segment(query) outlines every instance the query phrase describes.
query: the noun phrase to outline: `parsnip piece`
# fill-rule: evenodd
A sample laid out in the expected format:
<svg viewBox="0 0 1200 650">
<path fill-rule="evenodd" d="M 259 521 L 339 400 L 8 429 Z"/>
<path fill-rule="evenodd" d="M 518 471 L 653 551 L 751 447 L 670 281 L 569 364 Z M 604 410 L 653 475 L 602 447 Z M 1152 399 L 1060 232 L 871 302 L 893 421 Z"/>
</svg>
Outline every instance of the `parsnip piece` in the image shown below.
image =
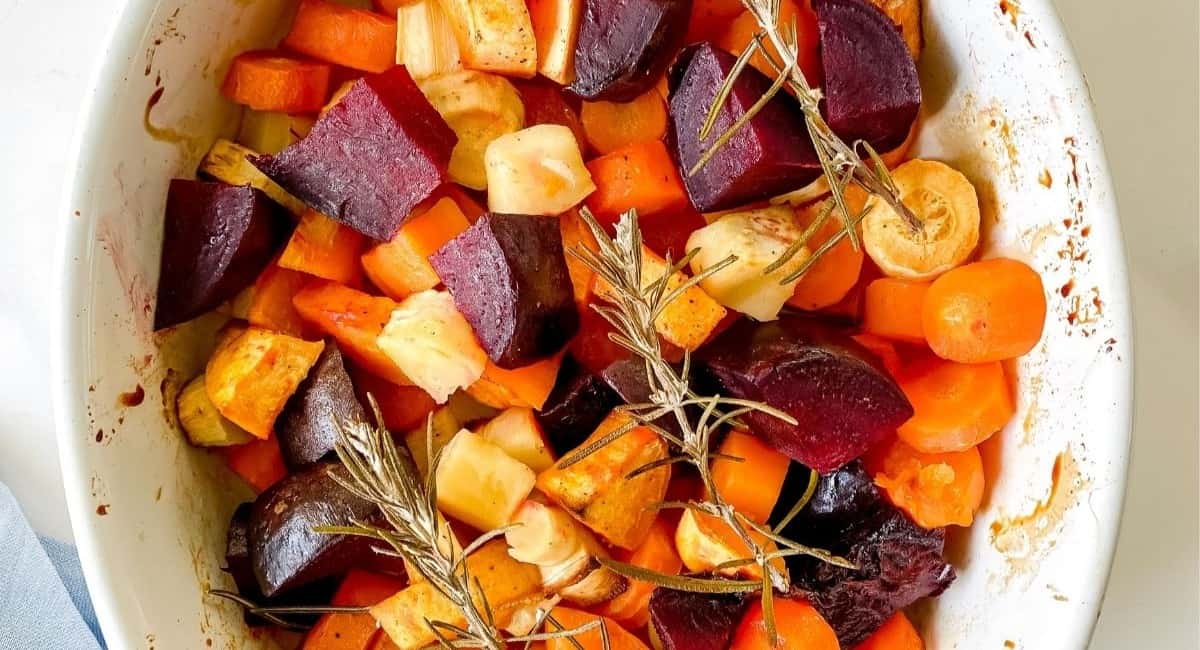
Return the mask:
<svg viewBox="0 0 1200 650">
<path fill-rule="evenodd" d="M 863 223 L 863 243 L 868 254 L 884 273 L 892 277 L 918 280 L 931 279 L 965 262 L 978 246 L 981 220 L 978 198 L 974 187 L 963 174 L 941 162 L 915 159 L 898 166 L 891 174 L 901 200 L 923 223 L 922 232 L 914 232 L 900 215 L 875 196 L 868 198 L 867 213 Z"/>
<path fill-rule="evenodd" d="M 419 0 L 400 7 L 397 12 L 397 64 L 406 66 L 411 76 L 416 80 L 461 69 L 462 63 L 457 40 L 454 30 L 439 0 Z"/>
<path fill-rule="evenodd" d="M 480 436 L 464 429 L 459 432 L 445 447 L 435 471 L 438 507 L 445 514 L 482 531 L 490 531 L 506 525 L 521 504 L 530 494 L 537 478 L 532 470 Z"/>
<path fill-rule="evenodd" d="M 485 156 L 489 209 L 494 212 L 555 216 L 575 206 L 595 189 L 590 173 L 584 164 L 579 145 L 571 128 L 554 124 L 540 124 L 500 137 L 488 144 Z"/>
<path fill-rule="evenodd" d="M 236 425 L 220 414 L 207 395 L 204 374 L 188 382 L 177 398 L 177 414 L 181 425 L 190 443 L 194 445 L 211 447 L 236 445 L 251 442 L 254 438 L 250 434 Z"/>
<path fill-rule="evenodd" d="M 484 158 L 488 145 L 498 137 L 518 131 L 524 126 L 525 116 L 524 106 L 520 95 L 512 84 L 501 76 L 470 70 L 461 70 L 427 78 L 418 84 L 421 90 L 458 137 L 450 159 L 449 170 L 451 180 L 470 188 L 482 190 L 488 187 Z"/>
<path fill-rule="evenodd" d="M 306 210 L 306 206 L 263 173 L 246 158 L 259 153 L 246 147 L 224 139 L 218 139 L 213 145 L 200 164 L 199 171 L 230 185 L 249 185 L 261 191 L 294 215 L 298 216 Z"/>
<path fill-rule="evenodd" d="M 462 427 L 462 422 L 456 416 L 449 405 L 439 408 L 431 414 L 431 420 L 423 421 L 420 426 L 405 434 L 405 442 L 420 474 L 424 477 L 428 475 L 429 467 L 428 447 L 431 439 L 433 454 L 440 452 Z"/>
<path fill-rule="evenodd" d="M 537 68 L 537 49 L 529 13 L 524 0 L 442 0 L 449 20 L 455 32 L 464 66 L 468 68 L 527 78 L 534 76 Z"/>
<path fill-rule="evenodd" d="M 537 44 L 538 66 L 538 73 L 562 85 L 567 85 L 574 80 L 574 56 L 583 6 L 582 0 L 526 0 Z"/>
<path fill-rule="evenodd" d="M 503 449 L 507 454 L 520 461 L 536 472 L 541 472 L 554 465 L 555 459 L 544 434 L 534 415 L 532 409 L 513 407 L 505 410 L 484 425 L 479 432 L 482 437 Z"/>
<path fill-rule="evenodd" d="M 467 567 L 473 578 L 477 579 L 481 589 L 473 592 L 476 602 L 482 606 L 481 598 L 486 599 L 500 627 L 507 625 L 514 613 L 531 604 L 540 602 L 543 594 L 540 574 L 536 567 L 516 561 L 508 555 L 507 546 L 502 540 L 492 540 L 466 559 Z M 444 596 L 429 582 L 423 581 L 412 585 L 372 607 L 370 613 L 400 650 L 419 650 L 436 644 L 437 639 L 426 621 L 439 621 L 462 626 L 465 622 L 461 610 Z"/>
<path fill-rule="evenodd" d="M 377 339 L 377 345 L 413 383 L 423 389 L 439 403 L 445 403 L 451 394 L 474 383 L 482 374 L 487 361 L 486 352 L 480 347 L 469 324 L 457 310 L 449 293 L 430 290 L 413 294 L 400 303 Z"/>
<path fill-rule="evenodd" d="M 753 580 L 762 580 L 762 568 L 756 564 L 748 564 L 738 567 L 715 570 L 722 564 L 751 557 L 750 550 L 724 522 L 710 515 L 699 513 L 689 509 L 685 511 L 676 530 L 676 548 L 685 566 L 693 573 L 715 572 L 726 577 L 740 577 Z M 757 543 L 774 550 L 774 544 L 757 533 L 751 533 Z M 786 574 L 786 566 L 781 559 L 772 564 Z"/>
<path fill-rule="evenodd" d="M 726 307 L 748 315 L 759 321 L 773 320 L 794 291 L 799 279 L 783 284 L 782 280 L 800 267 L 810 254 L 808 248 L 802 248 L 784 265 L 768 274 L 764 273 L 803 233 L 790 207 L 772 207 L 731 213 L 692 233 L 687 242 L 687 250 L 700 249 L 691 262 L 692 272 L 698 273 L 732 255 L 737 257 L 733 263 L 702 281 L 700 285 L 704 292 Z"/>
<path fill-rule="evenodd" d="M 506 540 L 510 547 L 509 553 L 515 558 L 538 566 L 546 589 L 558 593 L 573 603 L 582 606 L 591 606 L 611 599 L 623 592 L 628 586 L 627 580 L 599 564 L 595 558 L 609 556 L 592 534 L 560 508 L 531 500 L 525 502 L 514 516 L 511 523 L 518 524 L 506 533 Z"/>
<path fill-rule="evenodd" d="M 295 115 L 286 113 L 258 111 L 251 109 L 245 109 L 237 138 L 238 143 L 256 152 L 274 155 L 307 135 L 316 121 L 305 115 Z"/>
</svg>

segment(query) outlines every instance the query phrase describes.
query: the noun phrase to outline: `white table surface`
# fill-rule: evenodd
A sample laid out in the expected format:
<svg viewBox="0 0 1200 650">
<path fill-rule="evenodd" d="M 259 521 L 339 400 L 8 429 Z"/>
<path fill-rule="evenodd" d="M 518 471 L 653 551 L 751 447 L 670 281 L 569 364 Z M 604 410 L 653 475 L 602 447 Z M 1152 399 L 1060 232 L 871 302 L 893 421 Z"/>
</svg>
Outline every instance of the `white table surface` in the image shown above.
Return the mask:
<svg viewBox="0 0 1200 650">
<path fill-rule="evenodd" d="M 1196 0 L 1056 0 L 1092 89 L 1116 182 L 1131 266 L 1136 313 L 1137 400 L 1133 462 L 1121 540 L 1093 650 L 1113 650 L 1146 647 L 1168 650 L 1200 649 L 1198 630 L 1198 474 L 1198 397 L 1198 194 L 1198 21 Z M 39 533 L 70 540 L 52 425 L 47 375 L 49 304 L 54 217 L 59 204 L 64 167 L 80 97 L 120 0 L 0 0 L 0 174 L 0 360 L 0 480 L 11 488 Z M 931 0 L 982 3 L 989 0 Z"/>
</svg>

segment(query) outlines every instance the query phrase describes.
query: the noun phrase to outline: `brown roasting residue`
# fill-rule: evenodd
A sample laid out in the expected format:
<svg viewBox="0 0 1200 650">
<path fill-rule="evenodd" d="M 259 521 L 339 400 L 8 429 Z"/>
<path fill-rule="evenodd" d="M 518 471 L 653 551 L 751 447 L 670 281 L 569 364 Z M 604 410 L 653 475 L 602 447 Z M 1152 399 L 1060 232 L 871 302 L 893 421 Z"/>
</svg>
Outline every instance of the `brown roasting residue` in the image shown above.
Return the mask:
<svg viewBox="0 0 1200 650">
<path fill-rule="evenodd" d="M 999 9 L 1002 15 L 1007 16 L 1014 28 L 1018 26 L 1019 15 L 1021 10 L 1018 0 L 999 0 Z"/>
<path fill-rule="evenodd" d="M 120 393 L 118 397 L 118 402 L 121 406 L 128 407 L 135 407 L 140 405 L 144 402 L 145 396 L 145 390 L 139 382 L 132 391 L 124 392 Z"/>
<path fill-rule="evenodd" d="M 1039 183 L 1048 189 L 1053 187 L 1053 178 L 1048 168 L 1044 168 L 1039 175 Z"/>
<path fill-rule="evenodd" d="M 173 144 L 186 144 L 191 142 L 191 138 L 182 132 L 172 128 L 159 126 L 153 123 L 151 114 L 154 108 L 162 99 L 165 92 L 165 87 L 157 87 L 147 100 L 144 112 L 143 125 L 146 132 L 154 139 Z"/>
<path fill-rule="evenodd" d="M 109 512 L 110 505 L 101 503 L 97 506 L 96 511 L 97 516 L 106 516 Z"/>
<path fill-rule="evenodd" d="M 1070 296 L 1074 288 L 1074 279 L 1070 279 L 1061 287 L 1059 291 L 1062 297 L 1066 298 L 1066 297 Z"/>
<path fill-rule="evenodd" d="M 1081 471 L 1070 447 L 1057 454 L 1051 470 L 1050 484 L 1047 496 L 1036 503 L 1030 512 L 993 521 L 990 527 L 990 540 L 994 549 L 1003 555 L 1010 565 L 1022 572 L 1036 569 L 1041 559 L 1057 542 L 1057 534 L 1062 529 L 1066 514 L 1077 504 L 1081 491 L 1086 487 L 1087 481 Z"/>
</svg>

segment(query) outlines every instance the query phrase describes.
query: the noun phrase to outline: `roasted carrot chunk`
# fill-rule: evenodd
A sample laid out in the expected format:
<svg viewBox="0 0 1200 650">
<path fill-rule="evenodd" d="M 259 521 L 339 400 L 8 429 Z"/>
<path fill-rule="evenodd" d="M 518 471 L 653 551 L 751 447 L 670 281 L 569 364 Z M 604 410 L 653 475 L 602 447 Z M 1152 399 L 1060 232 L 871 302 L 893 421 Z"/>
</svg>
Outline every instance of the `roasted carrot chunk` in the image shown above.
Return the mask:
<svg viewBox="0 0 1200 650">
<path fill-rule="evenodd" d="M 663 139 L 667 128 L 667 110 L 665 100 L 654 88 L 628 102 L 622 103 L 603 101 L 583 102 L 580 115 L 588 143 L 600 154 L 607 154 L 637 143 Z"/>
<path fill-rule="evenodd" d="M 489 361 L 480 379 L 467 388 L 467 392 L 474 398 L 487 405 L 497 408 L 520 407 L 541 409 L 553 389 L 562 360 L 562 353 L 520 368 L 508 370 L 499 367 Z"/>
<path fill-rule="evenodd" d="M 871 451 L 866 458 L 867 468 L 892 503 L 907 512 L 919 526 L 932 529 L 952 525 L 969 526 L 981 502 L 985 485 L 981 456 L 977 448 L 972 447 L 962 451 L 939 453 L 921 453 L 895 437 L 891 442 Z"/>
<path fill-rule="evenodd" d="M 930 285 L 926 282 L 893 278 L 881 278 L 869 283 L 864 294 L 862 327 L 864 331 L 888 339 L 912 343 L 924 344 L 925 340 L 922 322 L 922 310 L 925 297 Z"/>
<path fill-rule="evenodd" d="M 586 204 L 602 223 L 613 224 L 621 214 L 635 207 L 641 217 L 683 206 L 688 199 L 675 164 L 662 141 L 652 140 L 630 145 L 592 160 L 587 165 L 597 189 L 586 199 Z"/>
<path fill-rule="evenodd" d="M 721 445 L 719 451 L 722 456 L 713 461 L 711 471 L 713 481 L 719 494 L 742 515 L 758 523 L 765 523 L 777 503 L 791 460 L 785 455 L 773 449 L 748 432 L 731 431 Z"/>
<path fill-rule="evenodd" d="M 439 200 L 427 210 L 409 220 L 391 241 L 375 246 L 362 257 L 362 265 L 371 281 L 386 295 L 395 300 L 401 300 L 414 293 L 434 288 L 440 284 L 440 279 L 427 259 L 446 243 L 469 228 L 470 224 L 455 200 L 447 197 Z"/>
<path fill-rule="evenodd" d="M 397 28 L 394 13 L 390 18 L 374 12 L 345 6 L 328 0 L 301 0 L 291 30 L 282 42 L 284 47 L 322 60 L 363 71 L 379 73 L 395 65 L 396 56 Z"/>
<path fill-rule="evenodd" d="M 1015 409 L 1009 383 L 999 362 L 973 365 L 955 363 L 933 358 L 926 358 L 913 363 L 902 372 L 898 383 L 916 412 L 912 418 L 899 427 L 898 434 L 903 441 L 921 451 L 930 453 L 960 451 L 976 446 L 1004 427 L 1011 418 Z"/>
<path fill-rule="evenodd" d="M 922 314 L 922 321 L 930 347 L 938 356 L 963 363 L 978 363 L 1011 359 L 1028 353 L 1040 340 L 1046 316 L 1046 298 L 1040 275 L 1026 264 L 1012 259 L 990 259 L 956 268 L 939 277 L 929 289 Z"/>
<path fill-rule="evenodd" d="M 303 272 L 313 276 L 349 285 L 360 284 L 361 272 L 359 260 L 366 241 L 363 235 L 315 211 L 308 210 L 302 216 L 278 262 L 281 267 Z"/>
<path fill-rule="evenodd" d="M 376 341 L 397 306 L 396 302 L 388 298 L 373 296 L 334 282 L 315 280 L 293 297 L 293 303 L 300 315 L 318 331 L 335 339 L 343 353 L 367 372 L 400 385 L 410 385 L 411 381 L 379 347 Z"/>
<path fill-rule="evenodd" d="M 838 650 L 840 646 L 834 630 L 814 608 L 805 601 L 777 596 L 774 600 L 775 617 L 779 644 L 773 643 L 766 626 L 761 600 L 757 599 L 751 605 L 739 625 L 730 650 L 777 650 L 782 648 L 802 650 Z"/>
<path fill-rule="evenodd" d="M 229 467 L 257 492 L 263 492 L 287 475 L 287 470 L 278 441 L 273 436 L 264 440 L 256 440 L 246 444 L 220 448 L 219 452 L 225 459 Z"/>
<path fill-rule="evenodd" d="M 565 629 L 575 629 L 598 620 L 604 624 L 609 641 L 608 650 L 650 650 L 643 642 L 616 622 L 602 616 L 564 607 L 556 607 L 550 615 Z M 546 650 L 576 650 L 581 647 L 585 650 L 604 650 L 603 635 L 597 627 L 582 634 L 574 635 L 571 639 L 555 638 L 546 642 Z M 558 629 L 553 623 L 547 623 L 545 631 L 552 632 Z"/>
<path fill-rule="evenodd" d="M 253 51 L 240 54 L 233 61 L 222 85 L 222 93 L 234 102 L 248 106 L 254 110 L 293 113 L 316 112 L 324 104 L 329 94 L 331 67 L 327 64 L 290 57 L 283 54 L 269 51 Z"/>
<path fill-rule="evenodd" d="M 854 648 L 854 650 L 925 650 L 925 645 L 918 633 L 903 612 L 897 612 L 869 637 Z"/>
<path fill-rule="evenodd" d="M 655 522 L 644 542 L 634 550 L 619 552 L 617 556 L 621 561 L 667 575 L 676 575 L 682 570 L 682 561 L 675 549 L 674 536 L 674 527 L 660 516 Z M 597 612 L 631 629 L 643 629 L 649 621 L 649 599 L 655 588 L 653 584 L 637 580 L 631 580 L 625 592 L 600 607 Z"/>
<path fill-rule="evenodd" d="M 297 337 L 303 337 L 306 329 L 304 321 L 294 307 L 291 299 L 313 278 L 303 273 L 281 267 L 274 262 L 266 267 L 253 286 L 246 314 L 246 318 L 250 324 Z"/>
</svg>

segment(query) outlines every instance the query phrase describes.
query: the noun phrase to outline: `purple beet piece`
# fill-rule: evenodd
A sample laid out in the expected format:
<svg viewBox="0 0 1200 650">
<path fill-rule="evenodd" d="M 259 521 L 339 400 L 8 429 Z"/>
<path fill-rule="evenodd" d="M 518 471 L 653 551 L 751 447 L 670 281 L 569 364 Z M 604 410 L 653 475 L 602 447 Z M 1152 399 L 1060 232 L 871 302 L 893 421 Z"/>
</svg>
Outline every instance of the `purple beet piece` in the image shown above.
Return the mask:
<svg viewBox="0 0 1200 650">
<path fill-rule="evenodd" d="M 491 360 L 501 368 L 510 369 L 526 366 L 563 348 L 578 330 L 579 318 L 567 269 L 557 220 L 540 216 L 488 213 L 429 257 L 432 266 L 453 296 L 456 306 L 470 324 Z"/>
<path fill-rule="evenodd" d="M 265 598 L 260 591 L 249 555 L 248 526 L 253 503 L 248 502 L 239 505 L 235 510 L 228 528 L 224 571 L 230 574 L 240 595 L 256 603 L 268 606 L 293 605 L 313 605 L 327 603 L 337 587 L 337 581 L 329 579 L 319 581 L 269 599 Z M 251 626 L 274 625 L 268 621 L 247 611 L 244 615 L 245 622 Z M 298 617 L 291 619 L 299 623 L 311 624 L 316 622 L 317 614 L 308 618 Z"/>
<path fill-rule="evenodd" d="M 820 51 L 824 75 L 826 123 L 848 144 L 864 140 L 881 152 L 893 149 L 904 141 L 919 111 L 922 97 L 916 66 L 899 30 L 885 14 L 865 0 L 814 0 L 813 7 L 817 13 L 820 39 Z"/>
<path fill-rule="evenodd" d="M 745 418 L 751 429 L 773 447 L 797 461 L 820 472 L 827 473 L 862 455 L 869 447 L 891 433 L 914 414 L 911 406 L 897 385 L 871 353 L 851 339 L 847 331 L 816 319 L 788 314 L 773 322 L 759 323 L 744 318 L 697 353 L 702 379 L 707 378 L 724 394 L 760 401 L 789 413 L 799 423 L 794 425 L 761 413 L 748 414 Z"/>
<path fill-rule="evenodd" d="M 154 326 L 156 330 L 180 324 L 216 307 L 253 282 L 269 261 L 277 245 L 286 234 L 286 221 L 278 207 L 261 192 L 248 186 L 237 187 L 217 182 L 173 179 L 168 190 Z"/>
<path fill-rule="evenodd" d="M 652 390 L 646 372 L 645 362 L 636 357 L 615 361 L 601 372 L 601 377 L 616 393 L 625 404 L 643 404 L 650 403 Z M 670 432 L 677 434 L 683 434 L 677 419 L 674 415 L 668 414 L 657 419 L 654 423 Z M 700 411 L 696 410 L 692 415 L 698 415 Z"/>
<path fill-rule="evenodd" d="M 317 121 L 309 135 L 277 154 L 252 157 L 251 161 L 264 173 L 314 209 L 375 240 L 390 241 L 411 215 L 411 210 L 448 179 L 447 166 L 458 138 L 421 92 L 404 66 L 396 66 L 382 73 L 362 77 L 326 115 Z"/>
<path fill-rule="evenodd" d="M 670 112 L 673 124 L 672 136 L 682 177 L 693 205 L 702 213 L 732 208 L 800 188 L 820 176 L 821 168 L 807 131 L 801 108 L 793 97 L 785 92 L 779 93 L 692 176 L 687 174 L 721 134 L 729 129 L 770 87 L 771 79 L 749 66 L 739 76 L 708 137 L 700 140 L 699 131 L 723 81 L 737 59 L 707 42 L 684 49 L 670 75 Z"/>
<path fill-rule="evenodd" d="M 725 650 L 729 645 L 748 604 L 747 600 L 740 594 L 707 594 L 659 588 L 652 593 L 649 604 L 650 623 L 653 632 L 661 643 L 662 650 Z"/>
<path fill-rule="evenodd" d="M 586 0 L 578 35 L 575 56 L 575 79 L 567 88 L 582 99 L 628 102 L 652 88 L 665 71 L 682 44 L 686 33 L 692 4 L 691 0 Z"/>
<path fill-rule="evenodd" d="M 277 420 L 275 428 L 285 462 L 290 469 L 295 470 L 319 461 L 331 454 L 338 439 L 339 425 L 350 420 L 367 421 L 366 411 L 356 397 L 353 385 L 336 342 L 329 340 L 305 379 L 285 405 Z"/>
<path fill-rule="evenodd" d="M 927 530 L 920 528 L 902 512 L 884 499 L 860 464 L 856 462 L 820 479 L 812 501 L 783 532 L 785 536 L 800 543 L 824 548 L 847 558 L 857 565 L 858 569 L 846 569 L 808 557 L 791 558 L 788 563 L 794 589 L 813 604 L 835 630 L 842 647 L 853 647 L 871 634 L 896 612 L 923 598 L 940 595 L 955 579 L 954 569 L 943 559 L 944 529 Z"/>
<path fill-rule="evenodd" d="M 563 360 L 555 385 L 541 410 L 535 416 L 557 455 L 564 456 L 582 444 L 608 415 L 610 411 L 621 403 L 620 397 L 601 379 L 584 368 L 568 354 Z"/>
</svg>

